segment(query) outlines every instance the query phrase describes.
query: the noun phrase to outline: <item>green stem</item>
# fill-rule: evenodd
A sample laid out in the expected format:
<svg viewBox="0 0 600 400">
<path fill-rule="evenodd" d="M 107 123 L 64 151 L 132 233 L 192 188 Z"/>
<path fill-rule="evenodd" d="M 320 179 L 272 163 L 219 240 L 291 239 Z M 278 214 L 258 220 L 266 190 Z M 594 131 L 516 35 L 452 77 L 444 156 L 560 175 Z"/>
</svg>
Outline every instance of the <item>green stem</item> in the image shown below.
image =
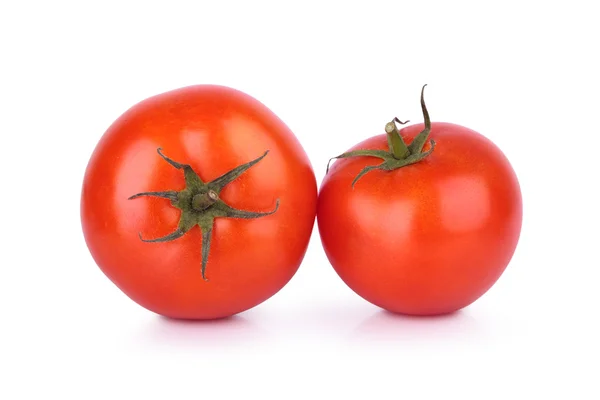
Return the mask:
<svg viewBox="0 0 600 400">
<path fill-rule="evenodd" d="M 410 153 L 409 149 L 400 135 L 394 119 L 386 124 L 385 129 L 387 135 L 389 148 L 394 158 L 399 160 L 407 157 Z"/>
<path fill-rule="evenodd" d="M 364 156 L 381 158 L 382 162 L 376 165 L 368 165 L 361 170 L 352 182 L 352 187 L 354 187 L 358 180 L 372 170 L 392 171 L 420 162 L 431 155 L 436 145 L 435 141 L 429 138 L 431 131 L 431 122 L 424 98 L 424 91 L 426 84 L 421 88 L 421 96 L 420 100 L 424 121 L 424 129 L 415 137 L 411 143 L 407 146 L 399 132 L 396 123 L 403 125 L 410 121 L 403 122 L 396 118 L 386 124 L 385 129 L 387 136 L 389 151 L 374 149 L 360 149 L 347 152 L 340 155 L 329 160 L 327 167 L 327 173 L 329 170 L 329 165 L 333 159 Z M 423 149 L 428 140 L 430 143 L 430 149 L 424 152 Z"/>
<path fill-rule="evenodd" d="M 206 193 L 196 194 L 192 199 L 192 208 L 197 211 L 202 211 L 206 209 L 212 205 L 219 200 L 218 194 L 214 190 L 210 190 Z"/>
</svg>

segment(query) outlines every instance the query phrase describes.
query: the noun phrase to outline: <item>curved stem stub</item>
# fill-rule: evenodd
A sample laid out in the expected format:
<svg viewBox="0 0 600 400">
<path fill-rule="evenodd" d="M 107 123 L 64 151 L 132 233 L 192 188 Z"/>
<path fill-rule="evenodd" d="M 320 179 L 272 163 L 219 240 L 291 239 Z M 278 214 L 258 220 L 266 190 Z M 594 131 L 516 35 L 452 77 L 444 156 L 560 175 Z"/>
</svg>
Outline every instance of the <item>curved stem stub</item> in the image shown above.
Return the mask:
<svg viewBox="0 0 600 400">
<path fill-rule="evenodd" d="M 327 165 L 326 173 L 329 172 L 331 162 L 336 159 L 343 158 L 367 156 L 372 157 L 376 157 L 382 159 L 382 163 L 375 165 L 370 165 L 363 168 L 357 175 L 352 182 L 352 188 L 366 174 L 371 171 L 376 170 L 392 171 L 421 161 L 432 154 L 436 145 L 435 140 L 428 139 L 431 132 L 431 123 L 429 113 L 426 106 L 424 98 L 424 89 L 428 85 L 424 84 L 421 90 L 420 102 L 424 120 L 424 129 L 415 137 L 411 143 L 407 145 L 399 131 L 396 123 L 403 125 L 409 122 L 409 120 L 403 122 L 396 117 L 385 125 L 385 130 L 387 137 L 389 151 L 364 149 L 350 151 L 330 159 Z M 430 149 L 424 152 L 423 149 L 428 140 L 430 141 Z"/>
</svg>

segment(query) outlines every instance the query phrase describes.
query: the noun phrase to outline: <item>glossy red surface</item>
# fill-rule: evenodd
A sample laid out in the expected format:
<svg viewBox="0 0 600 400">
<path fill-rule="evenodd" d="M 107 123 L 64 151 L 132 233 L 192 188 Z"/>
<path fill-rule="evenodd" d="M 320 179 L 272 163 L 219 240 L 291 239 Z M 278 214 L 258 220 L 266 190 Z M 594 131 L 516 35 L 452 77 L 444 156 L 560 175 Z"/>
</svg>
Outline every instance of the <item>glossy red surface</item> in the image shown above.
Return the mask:
<svg viewBox="0 0 600 400">
<path fill-rule="evenodd" d="M 365 299 L 383 308 L 399 313 L 425 315 L 447 313 L 467 306 L 484 294 L 500 277 L 512 257 L 519 239 L 522 220 L 522 198 L 517 177 L 506 157 L 492 142 L 475 131 L 450 123 L 433 123 L 430 137 L 438 143 L 432 154 L 420 162 L 392 171 L 373 170 L 359 180 L 353 189 L 350 183 L 363 167 L 380 163 L 379 159 L 371 157 L 358 157 L 337 160 L 322 182 L 318 207 L 318 225 L 324 249 L 333 267 L 347 285 Z M 364 141 L 351 149 L 387 149 L 386 135 L 380 135 Z M 399 131 L 408 144 L 423 128 L 422 124 L 407 127 Z"/>
<path fill-rule="evenodd" d="M 297 139 L 285 124 L 264 105 L 248 95 L 232 89 L 218 86 L 202 85 L 173 90 L 145 100 L 129 109 L 110 126 L 95 149 L 86 170 L 81 199 L 81 216 L 84 235 L 91 254 L 100 268 L 122 291 L 139 304 L 159 314 L 177 318 L 208 319 L 228 316 L 256 306 L 276 293 L 293 277 L 304 256 L 315 219 L 317 196 L 316 180 L 308 158 Z M 165 243 L 143 243 L 138 236 L 138 232 L 148 239 L 163 236 L 176 229 L 180 212 L 165 199 L 146 197 L 128 201 L 130 195 L 147 191 L 182 190 L 185 186 L 183 172 L 170 165 L 156 153 L 159 147 L 173 160 L 191 165 L 201 178 L 206 182 L 269 151 L 266 157 L 224 188 L 220 195 L 225 202 L 235 208 L 258 212 L 271 211 L 279 198 L 280 206 L 276 214 L 252 220 L 216 218 L 207 269 L 208 283 L 201 278 L 201 230 L 196 226 L 181 238 Z"/>
</svg>

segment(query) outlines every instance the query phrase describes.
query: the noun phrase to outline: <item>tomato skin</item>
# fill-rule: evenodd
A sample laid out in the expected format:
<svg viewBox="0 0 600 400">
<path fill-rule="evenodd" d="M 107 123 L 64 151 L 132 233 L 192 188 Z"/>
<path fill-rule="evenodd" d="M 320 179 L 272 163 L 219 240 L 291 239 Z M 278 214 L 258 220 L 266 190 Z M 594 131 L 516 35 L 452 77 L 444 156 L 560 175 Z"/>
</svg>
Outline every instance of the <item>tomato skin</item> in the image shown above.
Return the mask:
<svg viewBox="0 0 600 400">
<path fill-rule="evenodd" d="M 336 272 L 351 289 L 366 300 L 380 307 L 396 313 L 415 315 L 430 315 L 450 313 L 470 305 L 492 287 L 504 271 L 513 255 L 519 239 L 522 222 L 522 198 L 517 176 L 504 154 L 489 140 L 475 131 L 455 124 L 433 122 L 430 136 L 437 144 L 433 152 L 420 162 L 391 171 L 373 170 L 362 177 L 352 189 L 351 182 L 365 166 L 378 164 L 382 161 L 373 157 L 355 157 L 336 160 L 320 187 L 317 217 L 318 227 L 325 253 Z M 367 139 L 350 149 L 388 149 L 387 140 L 384 134 Z M 424 128 L 422 123 L 401 129 L 400 134 L 408 144 Z"/>
<path fill-rule="evenodd" d="M 168 317 L 187 319 L 212 319 L 226 317 L 249 309 L 265 301 L 285 286 L 298 269 L 306 251 L 314 223 L 317 199 L 316 179 L 310 162 L 300 143 L 287 126 L 263 104 L 245 93 L 228 87 L 213 85 L 197 85 L 177 89 L 151 97 L 133 106 L 117 119 L 102 136 L 91 157 L 85 173 L 81 197 L 81 220 L 84 237 L 94 260 L 107 277 L 134 301 L 151 311 Z M 214 225 L 207 269 L 208 282 L 203 280 L 201 274 L 201 230 L 197 225 L 179 239 L 163 243 L 146 243 L 141 241 L 138 232 L 146 238 L 155 238 L 169 234 L 177 228 L 180 212 L 165 199 L 148 197 L 127 200 L 130 195 L 148 191 L 181 190 L 185 188 L 184 174 L 157 155 L 158 147 L 172 159 L 190 165 L 203 181 L 208 182 L 224 173 L 269 151 L 267 156 L 224 188 L 220 195 L 221 199 L 234 208 L 259 212 L 272 210 L 278 198 L 281 206 L 274 214 L 256 219 L 217 218 Z"/>
</svg>

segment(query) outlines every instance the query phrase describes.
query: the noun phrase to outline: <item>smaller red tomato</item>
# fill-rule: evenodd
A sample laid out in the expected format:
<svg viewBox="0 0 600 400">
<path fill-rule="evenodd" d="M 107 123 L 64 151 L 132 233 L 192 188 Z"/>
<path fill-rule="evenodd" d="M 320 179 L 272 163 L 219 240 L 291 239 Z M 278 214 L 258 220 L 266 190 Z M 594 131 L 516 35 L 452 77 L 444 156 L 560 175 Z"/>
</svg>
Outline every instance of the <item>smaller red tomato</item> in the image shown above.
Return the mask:
<svg viewBox="0 0 600 400">
<path fill-rule="evenodd" d="M 499 279 L 512 257 L 519 238 L 522 220 L 522 199 L 517 177 L 506 157 L 494 143 L 475 131 L 455 124 L 430 122 L 422 91 L 421 102 L 425 123 L 406 127 L 398 131 L 396 123 L 402 123 L 397 118 L 386 125 L 386 135 L 371 137 L 340 156 L 322 182 L 319 196 L 317 218 L 322 244 L 332 266 L 347 285 L 366 300 L 387 310 L 404 314 L 425 315 L 449 313 L 469 305 L 485 293 Z"/>
</svg>

